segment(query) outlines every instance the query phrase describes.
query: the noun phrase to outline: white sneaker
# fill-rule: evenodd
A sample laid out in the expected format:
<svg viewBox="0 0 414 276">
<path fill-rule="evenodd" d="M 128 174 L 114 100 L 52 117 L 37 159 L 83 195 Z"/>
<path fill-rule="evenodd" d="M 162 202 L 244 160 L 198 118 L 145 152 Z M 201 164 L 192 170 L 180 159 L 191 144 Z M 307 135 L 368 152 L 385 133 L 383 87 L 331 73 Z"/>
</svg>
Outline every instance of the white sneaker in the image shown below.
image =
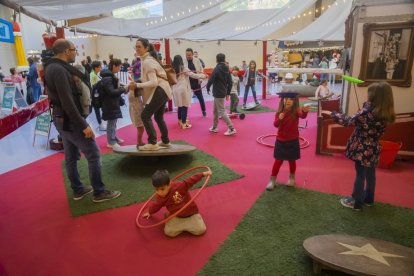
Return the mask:
<svg viewBox="0 0 414 276">
<path fill-rule="evenodd" d="M 209 131 L 214 133 L 218 133 L 219 129 L 218 131 L 218 128 L 211 127 L 210 126 Z"/>
<path fill-rule="evenodd" d="M 271 191 L 273 191 L 276 186 L 276 184 L 271 180 L 270 179 L 266 187 L 266 190 Z"/>
<path fill-rule="evenodd" d="M 111 144 L 107 144 L 107 146 L 105 147 L 110 148 L 119 147 L 121 146 L 117 143 L 116 143 L 112 145 Z"/>
<path fill-rule="evenodd" d="M 158 144 L 152 145 L 154 144 L 147 144 L 143 146 L 139 146 L 138 149 L 141 151 L 156 151 L 161 149 L 161 148 Z"/>
<path fill-rule="evenodd" d="M 171 143 L 164 143 L 161 141 L 160 141 L 156 144 L 161 147 L 165 147 L 170 148 L 171 147 Z"/>
<path fill-rule="evenodd" d="M 102 123 L 98 126 L 98 130 L 101 131 L 106 131 L 107 128 L 105 127 L 107 126 Z"/>
<path fill-rule="evenodd" d="M 223 134 L 227 136 L 233 135 L 237 133 L 236 129 L 232 128 L 234 129 L 229 129 Z"/>
</svg>

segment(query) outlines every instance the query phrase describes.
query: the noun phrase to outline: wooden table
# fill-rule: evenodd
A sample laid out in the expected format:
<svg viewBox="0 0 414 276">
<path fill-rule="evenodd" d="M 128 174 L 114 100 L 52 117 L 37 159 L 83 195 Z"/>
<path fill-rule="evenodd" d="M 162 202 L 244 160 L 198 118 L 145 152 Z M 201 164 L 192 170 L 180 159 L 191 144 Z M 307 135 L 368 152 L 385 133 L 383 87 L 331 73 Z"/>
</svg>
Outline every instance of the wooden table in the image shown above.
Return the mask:
<svg viewBox="0 0 414 276">
<path fill-rule="evenodd" d="M 389 242 L 357 236 L 339 235 L 321 235 L 308 238 L 302 243 L 305 251 L 313 260 L 313 267 L 314 273 L 320 273 L 322 269 L 327 269 L 341 271 L 353 275 L 387 275 L 410 276 L 414 275 L 414 249 L 413 249 Z"/>
</svg>

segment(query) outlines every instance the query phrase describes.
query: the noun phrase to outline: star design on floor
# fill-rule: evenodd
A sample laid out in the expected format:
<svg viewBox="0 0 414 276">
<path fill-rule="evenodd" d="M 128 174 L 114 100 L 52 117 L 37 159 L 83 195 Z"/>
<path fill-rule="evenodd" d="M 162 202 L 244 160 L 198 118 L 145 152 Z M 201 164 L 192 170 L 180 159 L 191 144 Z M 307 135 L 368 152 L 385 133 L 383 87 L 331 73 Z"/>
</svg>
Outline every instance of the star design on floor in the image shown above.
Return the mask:
<svg viewBox="0 0 414 276">
<path fill-rule="evenodd" d="M 391 257 L 404 258 L 404 256 L 396 255 L 388 253 L 378 251 L 373 245 L 369 243 L 360 247 L 338 242 L 338 244 L 339 244 L 351 250 L 352 251 L 348 251 L 339 253 L 339 254 L 350 255 L 356 255 L 365 256 L 379 262 L 388 266 L 390 266 L 388 262 L 386 261 L 384 257 Z"/>
</svg>

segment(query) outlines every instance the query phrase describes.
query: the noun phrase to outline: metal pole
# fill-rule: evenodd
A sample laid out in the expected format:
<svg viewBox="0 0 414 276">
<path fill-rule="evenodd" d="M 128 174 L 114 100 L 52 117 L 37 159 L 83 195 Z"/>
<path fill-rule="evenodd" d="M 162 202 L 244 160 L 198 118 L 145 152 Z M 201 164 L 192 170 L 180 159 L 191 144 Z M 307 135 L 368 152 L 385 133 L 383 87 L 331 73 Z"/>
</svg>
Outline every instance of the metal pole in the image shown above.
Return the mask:
<svg viewBox="0 0 414 276">
<path fill-rule="evenodd" d="M 165 38 L 164 39 L 165 54 L 166 60 L 166 64 L 170 64 L 171 63 L 170 52 L 170 46 L 169 39 Z M 172 105 L 172 101 L 170 99 L 168 102 L 168 111 L 172 111 L 173 109 Z"/>
<path fill-rule="evenodd" d="M 267 41 L 262 41 L 263 59 L 263 73 L 264 77 L 262 77 L 262 99 L 266 99 L 266 92 L 267 94 L 266 88 L 267 90 L 266 81 L 267 61 Z"/>
</svg>

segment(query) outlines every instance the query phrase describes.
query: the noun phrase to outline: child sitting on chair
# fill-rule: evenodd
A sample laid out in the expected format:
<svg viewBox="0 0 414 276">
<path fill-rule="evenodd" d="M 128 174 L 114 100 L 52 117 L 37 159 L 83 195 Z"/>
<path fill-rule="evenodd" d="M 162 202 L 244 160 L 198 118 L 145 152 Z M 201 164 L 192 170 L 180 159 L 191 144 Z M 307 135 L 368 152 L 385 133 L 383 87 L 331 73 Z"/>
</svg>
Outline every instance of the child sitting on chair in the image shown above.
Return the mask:
<svg viewBox="0 0 414 276">
<path fill-rule="evenodd" d="M 322 80 L 320 84 L 316 90 L 315 93 L 315 98 L 320 99 L 328 99 L 332 98 L 333 95 L 334 97 L 334 94 L 330 89 L 328 86 L 327 80 Z"/>
<path fill-rule="evenodd" d="M 164 206 L 168 209 L 166 216 L 175 213 L 191 200 L 191 196 L 189 190 L 192 186 L 202 179 L 203 176 L 208 176 L 212 174 L 211 170 L 196 174 L 182 181 L 170 182 L 169 172 L 166 170 L 157 170 L 152 177 L 152 183 L 156 191 L 156 201 L 151 202 L 149 206 L 148 212 L 144 213 L 143 217 L 148 219 L 150 215 L 156 213 Z M 200 235 L 204 234 L 206 230 L 206 226 L 201 216 L 198 211 L 198 208 L 195 202 L 193 202 L 175 217 L 170 220 L 165 224 L 164 230 L 165 236 L 174 237 L 185 231 L 189 232 L 194 235 Z"/>
<path fill-rule="evenodd" d="M 235 65 L 232 69 L 232 88 L 230 94 L 230 98 L 231 102 L 230 107 L 230 115 L 234 113 L 239 113 L 237 109 L 238 104 L 239 102 L 240 86 L 240 80 L 238 76 L 239 70 L 240 69 L 236 66 Z"/>
</svg>

